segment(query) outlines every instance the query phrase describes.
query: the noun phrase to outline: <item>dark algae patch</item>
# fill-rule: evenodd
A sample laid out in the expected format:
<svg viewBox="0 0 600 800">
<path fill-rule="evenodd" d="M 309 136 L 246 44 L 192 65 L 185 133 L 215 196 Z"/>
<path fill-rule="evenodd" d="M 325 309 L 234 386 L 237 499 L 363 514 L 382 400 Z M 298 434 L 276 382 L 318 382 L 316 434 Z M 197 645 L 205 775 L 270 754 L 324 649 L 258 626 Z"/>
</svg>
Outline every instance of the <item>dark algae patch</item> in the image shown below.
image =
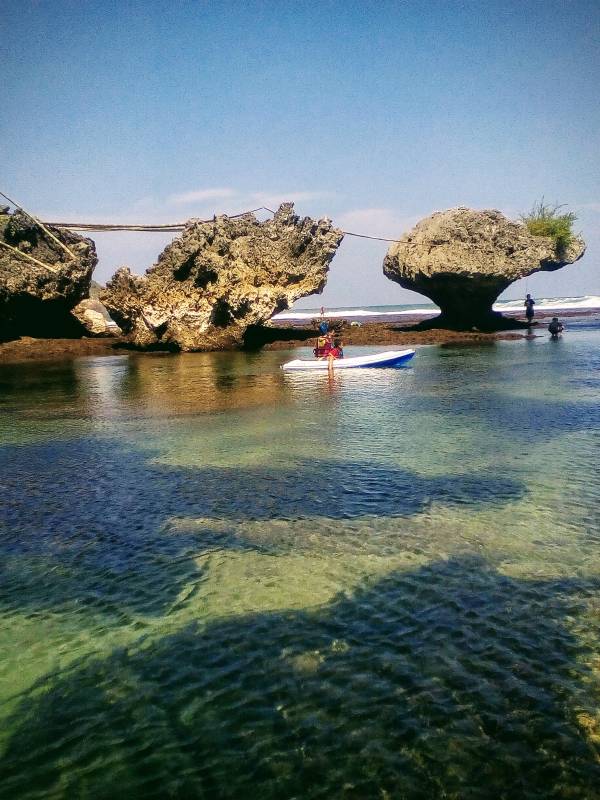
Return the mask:
<svg viewBox="0 0 600 800">
<path fill-rule="evenodd" d="M 205 626 L 192 625 L 149 644 L 113 652 L 108 658 L 81 665 L 65 676 L 41 681 L 21 702 L 12 721 L 1 777 L 10 798 L 48 796 L 112 798 L 117 788 L 122 797 L 303 798 L 355 797 L 460 798 L 594 798 L 600 781 L 598 751 L 577 722 L 576 710 L 598 687 L 580 661 L 580 646 L 569 631 L 571 619 L 582 611 L 584 599 L 598 592 L 600 581 L 569 579 L 546 582 L 508 579 L 479 558 L 465 557 L 430 564 L 418 570 L 392 574 L 315 612 L 255 614 Z M 31 752 L 35 752 L 38 766 L 30 773 Z"/>
<path fill-rule="evenodd" d="M 3 479 L 4 512 L 0 518 L 0 608 L 53 607 L 78 613 L 109 614 L 130 613 L 163 614 L 190 580 L 200 577 L 194 559 L 216 549 L 242 551 L 252 549 L 276 555 L 298 545 L 285 538 L 252 540 L 236 531 L 235 524 L 248 520 L 309 520 L 317 514 L 336 520 L 350 520 L 372 515 L 391 518 L 419 514 L 434 499 L 451 507 L 463 504 L 502 504 L 521 497 L 525 488 L 517 479 L 487 475 L 462 474 L 423 478 L 413 473 L 366 462 L 292 462 L 288 468 L 182 468 L 154 463 L 150 455 L 81 437 L 71 442 L 0 448 L 5 473 Z M 185 518 L 209 520 L 200 531 L 168 534 L 168 521 Z M 211 530 L 210 520 L 230 522 L 229 528 Z M 354 488 L 342 491 L 343 483 Z"/>
</svg>

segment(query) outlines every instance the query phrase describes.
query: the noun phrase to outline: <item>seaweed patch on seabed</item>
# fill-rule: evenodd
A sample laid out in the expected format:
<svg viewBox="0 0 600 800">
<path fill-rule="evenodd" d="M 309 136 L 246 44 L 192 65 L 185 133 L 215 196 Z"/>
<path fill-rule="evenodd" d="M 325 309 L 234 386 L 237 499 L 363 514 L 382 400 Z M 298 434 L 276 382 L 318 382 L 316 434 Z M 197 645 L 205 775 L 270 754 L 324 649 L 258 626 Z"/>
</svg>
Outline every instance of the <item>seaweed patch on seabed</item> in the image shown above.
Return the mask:
<svg viewBox="0 0 600 800">
<path fill-rule="evenodd" d="M 1 783 L 12 800 L 42 796 L 111 798 L 117 795 L 130 798 L 325 798 L 537 798 L 595 798 L 600 784 L 600 748 L 592 710 L 599 697 L 599 676 L 586 665 L 592 655 L 574 631 L 600 584 L 600 580 L 528 581 L 504 577 L 479 558 L 469 557 L 434 563 L 413 571 L 396 573 L 316 611 L 253 614 L 200 628 L 196 624 L 136 649 L 114 651 L 109 658 L 82 665 L 64 678 L 44 681 L 22 701 L 6 729 L 11 731 L 0 772 Z M 36 758 L 36 783 L 31 783 L 29 764 Z"/>
<path fill-rule="evenodd" d="M 522 481 L 490 474 L 464 474 L 424 477 L 410 471 L 363 462 L 298 461 L 286 468 L 179 468 L 153 462 L 148 452 L 124 448 L 113 442 L 82 438 L 66 442 L 1 448 L 3 509 L 0 513 L 0 576 L 0 608 L 51 607 L 112 615 L 128 611 L 159 615 L 174 602 L 185 585 L 202 574 L 196 559 L 216 549 L 277 553 L 291 545 L 272 539 L 245 538 L 235 524 L 255 520 L 291 520 L 321 518 L 348 520 L 375 515 L 390 518 L 419 514 L 432 502 L 473 507 L 519 500 L 525 491 Z M 177 535 L 166 535 L 168 526 L 194 517 L 209 521 L 199 530 L 178 528 Z M 227 531 L 215 523 L 225 520 L 232 524 Z"/>
<path fill-rule="evenodd" d="M 505 396 L 490 392 L 478 392 L 476 405 L 472 411 L 477 415 L 489 418 L 493 417 L 498 425 L 506 435 L 528 436 L 534 440 L 546 440 L 563 433 L 592 429 L 600 424 L 600 402 L 576 402 L 550 398 L 539 400 L 528 398 Z"/>
</svg>

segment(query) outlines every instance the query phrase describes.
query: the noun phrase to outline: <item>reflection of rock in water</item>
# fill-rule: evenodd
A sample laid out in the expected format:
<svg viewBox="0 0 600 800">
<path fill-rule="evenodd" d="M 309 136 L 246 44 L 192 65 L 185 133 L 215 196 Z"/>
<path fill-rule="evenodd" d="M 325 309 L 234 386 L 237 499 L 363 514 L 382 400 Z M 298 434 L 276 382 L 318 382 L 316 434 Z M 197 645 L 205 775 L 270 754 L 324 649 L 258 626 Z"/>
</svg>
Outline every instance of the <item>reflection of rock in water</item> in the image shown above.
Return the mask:
<svg viewBox="0 0 600 800">
<path fill-rule="evenodd" d="M 14 214 L 0 213 L 0 241 L 14 249 L 0 246 L 0 339 L 24 335 L 42 337 L 77 337 L 86 333 L 85 327 L 71 314 L 71 310 L 83 299 L 88 296 L 92 273 L 97 261 L 94 243 L 72 232 L 52 227 L 48 229 L 69 250 L 73 257 L 25 214 L 17 210 Z M 40 264 L 30 260 L 27 255 L 37 260 Z M 50 269 L 40 265 L 47 264 Z"/>
<path fill-rule="evenodd" d="M 282 204 L 272 219 L 260 223 L 251 213 L 235 219 L 223 215 L 210 222 L 190 221 L 181 236 L 165 249 L 154 266 L 142 277 L 135 277 L 125 268 L 118 271 L 101 294 L 101 299 L 114 319 L 137 346 L 171 346 L 184 350 L 219 350 L 241 347 L 247 328 L 267 321 L 275 314 L 286 309 L 298 298 L 323 291 L 328 267 L 343 237 L 342 231 L 334 228 L 329 220 L 301 219 L 293 213 L 293 203 Z"/>
<path fill-rule="evenodd" d="M 426 296 L 441 308 L 441 316 L 421 323 L 420 327 L 446 327 L 466 331 L 475 326 L 482 330 L 495 330 L 505 327 L 515 327 L 519 324 L 492 311 L 492 305 L 499 295 L 514 281 L 539 271 L 554 271 L 581 258 L 585 251 L 585 244 L 579 239 L 574 239 L 565 253 L 557 254 L 555 241 L 548 237 L 533 236 L 524 224 L 509 221 L 498 210 L 475 211 L 464 207 L 436 213 L 422 220 L 398 242 L 390 246 L 384 261 L 384 275 L 404 287 Z"/>
<path fill-rule="evenodd" d="M 592 707 L 599 683 L 579 660 L 587 654 L 570 630 L 598 585 L 575 579 L 551 582 L 510 580 L 477 559 L 457 559 L 390 576 L 315 612 L 255 614 L 198 628 L 195 624 L 171 635 L 70 671 L 65 677 L 54 677 L 22 701 L 8 728 L 10 733 L 0 778 L 12 800 L 40 796 L 114 798 L 115 786 L 128 798 L 304 798 L 454 798 L 590 799 L 597 796 L 600 773 Z"/>
<path fill-rule="evenodd" d="M 134 405 L 137 414 L 170 415 L 199 414 L 226 410 L 285 404 L 287 398 L 281 387 L 282 380 L 280 370 L 275 366 L 270 370 L 244 370 L 251 362 L 246 354 L 239 353 L 201 353 L 170 356 L 167 365 L 160 356 L 134 356 L 129 359 L 115 395 L 112 409 L 104 409 L 116 414 L 129 413 Z"/>
</svg>

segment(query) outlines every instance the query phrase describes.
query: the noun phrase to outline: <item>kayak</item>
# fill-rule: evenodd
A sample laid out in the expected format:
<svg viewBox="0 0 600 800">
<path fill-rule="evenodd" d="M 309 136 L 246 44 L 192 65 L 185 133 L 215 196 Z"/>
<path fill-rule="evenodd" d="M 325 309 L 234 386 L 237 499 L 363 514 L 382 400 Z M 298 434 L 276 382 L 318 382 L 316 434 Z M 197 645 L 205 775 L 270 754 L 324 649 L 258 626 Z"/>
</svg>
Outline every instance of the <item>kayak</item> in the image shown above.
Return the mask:
<svg viewBox="0 0 600 800">
<path fill-rule="evenodd" d="M 333 363 L 334 370 L 356 368 L 397 367 L 409 361 L 415 354 L 415 350 L 409 349 L 400 351 L 388 351 L 380 353 L 339 359 L 335 359 Z M 282 369 L 288 371 L 311 370 L 328 370 L 329 364 L 327 359 L 317 360 L 296 359 L 281 365 Z"/>
</svg>

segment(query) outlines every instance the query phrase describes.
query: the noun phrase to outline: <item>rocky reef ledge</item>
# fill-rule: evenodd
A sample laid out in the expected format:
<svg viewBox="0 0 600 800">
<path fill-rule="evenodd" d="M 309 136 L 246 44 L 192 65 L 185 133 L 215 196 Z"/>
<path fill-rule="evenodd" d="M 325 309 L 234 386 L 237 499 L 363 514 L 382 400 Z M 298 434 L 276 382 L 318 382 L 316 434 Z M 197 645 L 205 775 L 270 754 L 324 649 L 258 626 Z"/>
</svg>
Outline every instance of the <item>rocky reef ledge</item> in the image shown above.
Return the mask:
<svg viewBox="0 0 600 800">
<path fill-rule="evenodd" d="M 242 347 L 248 329 L 265 323 L 275 314 L 286 309 L 299 298 L 321 292 L 325 285 L 329 265 L 343 237 L 343 232 L 333 227 L 328 219 L 299 218 L 293 211 L 293 203 L 284 203 L 271 219 L 260 223 L 252 213 L 235 218 L 222 215 L 209 222 L 190 221 L 181 235 L 165 248 L 155 264 L 141 277 L 135 276 L 126 268 L 121 268 L 108 283 L 100 298 L 112 317 L 134 345 L 143 348 L 170 348 L 185 351 L 221 350 Z"/>
<path fill-rule="evenodd" d="M 33 220 L 19 210 L 11 214 L 7 207 L 2 207 L 0 214 L 0 339 L 10 339 L 20 336 L 53 337 L 76 337 L 88 334 L 87 328 L 71 312 L 89 293 L 92 272 L 97 262 L 94 242 L 69 231 L 49 226 L 45 230 Z"/>
<path fill-rule="evenodd" d="M 585 252 L 585 243 L 575 236 L 561 253 L 552 237 L 532 235 L 524 223 L 509 221 L 502 213 L 496 210 L 477 211 L 461 207 L 435 213 L 419 222 L 413 229 L 390 247 L 384 260 L 383 271 L 386 276 L 403 287 L 427 296 L 442 310 L 440 315 L 417 325 L 420 329 L 440 327 L 445 329 L 490 331 L 510 328 L 523 327 L 523 323 L 492 311 L 492 305 L 497 298 L 512 282 L 539 271 L 553 271 L 579 260 Z"/>
</svg>

